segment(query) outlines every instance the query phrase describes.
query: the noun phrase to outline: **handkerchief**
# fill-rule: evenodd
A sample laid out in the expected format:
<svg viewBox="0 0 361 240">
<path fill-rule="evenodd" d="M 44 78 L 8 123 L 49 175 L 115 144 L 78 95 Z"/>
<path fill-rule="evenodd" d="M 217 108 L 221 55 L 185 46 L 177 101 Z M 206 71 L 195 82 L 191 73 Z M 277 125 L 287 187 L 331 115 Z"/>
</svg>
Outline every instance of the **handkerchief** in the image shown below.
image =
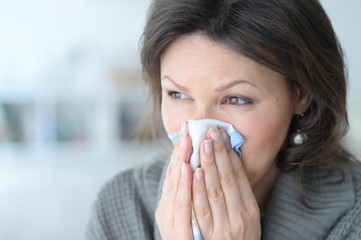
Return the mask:
<svg viewBox="0 0 361 240">
<path fill-rule="evenodd" d="M 190 166 L 194 172 L 198 166 L 199 168 L 200 162 L 199 158 L 200 146 L 201 142 L 205 140 L 207 132 L 211 127 L 216 126 L 225 130 L 229 136 L 232 147 L 236 150 L 240 157 L 241 153 L 239 147 L 244 143 L 244 139 L 241 134 L 237 132 L 231 124 L 222 121 L 211 119 L 203 119 L 199 120 L 189 120 L 188 122 L 189 134 L 191 138 L 192 142 L 193 152 L 190 159 Z M 179 132 L 175 133 L 171 133 L 167 136 L 174 142 L 178 142 Z"/>
</svg>

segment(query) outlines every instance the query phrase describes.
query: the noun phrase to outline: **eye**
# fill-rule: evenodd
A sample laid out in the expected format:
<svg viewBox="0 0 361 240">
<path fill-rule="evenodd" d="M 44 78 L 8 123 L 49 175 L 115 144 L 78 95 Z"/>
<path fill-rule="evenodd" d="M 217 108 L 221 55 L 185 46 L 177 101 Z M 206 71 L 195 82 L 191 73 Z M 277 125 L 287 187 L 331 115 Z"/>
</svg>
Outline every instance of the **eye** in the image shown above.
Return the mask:
<svg viewBox="0 0 361 240">
<path fill-rule="evenodd" d="M 168 91 L 167 93 L 169 97 L 176 99 L 190 99 L 190 97 L 189 97 L 185 94 L 180 92 L 174 91 Z"/>
<path fill-rule="evenodd" d="M 227 96 L 222 102 L 222 104 L 239 105 L 249 104 L 253 103 L 253 100 L 250 99 L 246 97 L 240 96 Z"/>
</svg>

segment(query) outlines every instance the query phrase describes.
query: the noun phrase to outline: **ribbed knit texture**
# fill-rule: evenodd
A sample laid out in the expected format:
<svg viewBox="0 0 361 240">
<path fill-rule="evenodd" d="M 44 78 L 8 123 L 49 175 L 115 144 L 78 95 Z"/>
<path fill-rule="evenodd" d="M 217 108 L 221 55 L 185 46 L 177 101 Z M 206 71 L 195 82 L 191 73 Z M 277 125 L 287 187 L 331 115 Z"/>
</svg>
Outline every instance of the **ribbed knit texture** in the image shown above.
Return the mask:
<svg viewBox="0 0 361 240">
<path fill-rule="evenodd" d="M 90 240 L 101 239 L 113 240 L 120 239 L 128 240 L 153 239 L 153 233 L 155 218 L 154 216 L 155 206 L 157 206 L 157 195 L 160 178 L 164 165 L 164 161 L 155 161 L 154 163 L 146 165 L 141 168 L 138 168 L 121 173 L 116 176 L 103 186 L 94 205 L 92 215 L 88 224 L 86 235 L 86 239 Z"/>
<path fill-rule="evenodd" d="M 340 184 L 340 175 L 335 172 L 329 174 L 330 167 L 322 166 L 320 171 L 314 172 L 312 168 L 306 169 L 303 178 L 303 195 L 307 206 L 303 203 L 295 187 L 293 173 L 279 175 L 274 187 L 262 225 L 262 239 L 280 240 L 303 239 L 307 240 L 318 239 L 334 240 L 339 239 L 361 239 L 361 167 L 357 164 L 344 164 L 343 168 L 345 173 L 345 179 Z M 152 239 L 161 240 L 159 231 L 154 219 L 154 213 L 161 193 L 167 162 L 159 160 L 142 167 L 127 171 L 117 175 L 102 188 L 95 203 L 86 234 L 87 240 L 112 239 L 133 240 Z"/>
<path fill-rule="evenodd" d="M 304 177 L 302 196 L 304 196 L 304 203 L 295 187 L 293 174 L 283 174 L 278 178 L 271 196 L 262 230 L 263 239 L 287 240 L 292 239 L 361 239 L 361 226 L 360 222 L 361 216 L 361 207 L 360 196 L 355 196 L 355 192 L 360 195 L 360 171 L 352 173 L 350 167 L 344 166 L 345 178 L 343 182 L 339 183 L 341 176 L 335 171 L 330 174 L 330 167 L 323 166 L 319 171 L 312 175 L 313 169 L 308 169 Z M 344 238 L 343 230 L 349 233 L 353 232 L 353 236 L 360 236 L 357 238 Z M 346 226 L 350 224 L 350 221 L 355 222 L 354 218 L 358 218 L 358 225 Z"/>
</svg>

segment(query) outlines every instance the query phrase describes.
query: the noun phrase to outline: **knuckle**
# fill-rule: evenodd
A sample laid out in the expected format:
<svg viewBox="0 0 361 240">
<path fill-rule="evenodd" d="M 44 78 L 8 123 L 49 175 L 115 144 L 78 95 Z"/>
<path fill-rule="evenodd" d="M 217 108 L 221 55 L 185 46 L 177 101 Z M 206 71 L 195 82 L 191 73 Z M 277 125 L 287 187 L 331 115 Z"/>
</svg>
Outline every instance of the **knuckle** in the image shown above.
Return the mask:
<svg viewBox="0 0 361 240">
<path fill-rule="evenodd" d="M 172 181 L 170 181 L 166 189 L 167 191 L 167 193 L 172 193 L 175 189 L 175 183 Z"/>
<path fill-rule="evenodd" d="M 222 189 L 218 186 L 210 188 L 207 192 L 208 197 L 211 199 L 215 200 L 223 197 L 223 193 Z"/>
<path fill-rule="evenodd" d="M 215 163 L 214 159 L 212 158 L 214 157 L 209 157 L 205 159 L 204 159 L 201 164 L 203 166 L 201 167 L 207 168 L 213 166 Z"/>
<path fill-rule="evenodd" d="M 242 168 L 243 167 L 239 167 L 239 168 L 233 170 L 233 172 L 234 176 L 237 181 L 243 181 L 245 178 L 246 177 L 244 172 Z"/>
<path fill-rule="evenodd" d="M 234 173 L 233 171 L 228 171 L 230 172 L 227 172 L 221 175 L 221 184 L 225 186 L 230 186 L 234 185 L 235 181 L 236 183 Z"/>
<path fill-rule="evenodd" d="M 179 181 L 178 190 L 179 191 L 187 191 L 191 190 L 192 186 L 191 184 L 187 183 L 188 182 L 184 179 L 182 179 Z"/>
<path fill-rule="evenodd" d="M 199 209 L 199 213 L 201 217 L 206 217 L 210 216 L 210 210 L 208 206 L 204 206 Z"/>
</svg>

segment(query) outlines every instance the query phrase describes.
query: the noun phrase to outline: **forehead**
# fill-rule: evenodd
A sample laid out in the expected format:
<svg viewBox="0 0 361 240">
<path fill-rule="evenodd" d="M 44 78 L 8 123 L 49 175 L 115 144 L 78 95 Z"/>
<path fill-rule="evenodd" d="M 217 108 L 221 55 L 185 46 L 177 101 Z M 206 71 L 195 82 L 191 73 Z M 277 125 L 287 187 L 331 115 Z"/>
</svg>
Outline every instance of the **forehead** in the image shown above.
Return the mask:
<svg viewBox="0 0 361 240">
<path fill-rule="evenodd" d="M 202 35 L 187 35 L 179 38 L 170 43 L 166 50 L 162 55 L 161 60 L 161 65 L 165 65 L 163 64 L 168 62 L 163 60 L 165 59 L 178 62 L 186 65 L 190 65 L 201 66 L 206 64 L 211 65 L 213 63 L 219 65 L 223 62 L 223 65 L 229 64 L 233 60 L 237 60 L 241 55 L 234 51 L 229 49 L 225 46 L 211 40 L 207 37 Z"/>
<path fill-rule="evenodd" d="M 272 83 L 268 80 L 271 78 L 283 78 L 283 76 L 272 70 L 260 64 L 249 58 L 244 56 L 233 50 L 232 50 L 221 44 L 213 41 L 206 37 L 201 35 L 189 35 L 177 39 L 171 43 L 161 57 L 161 79 L 165 75 L 171 76 L 174 79 L 181 81 L 203 79 L 207 79 L 209 84 L 213 80 L 220 83 L 240 79 L 244 79 L 251 82 L 255 85 L 262 85 L 266 87 Z"/>
</svg>

